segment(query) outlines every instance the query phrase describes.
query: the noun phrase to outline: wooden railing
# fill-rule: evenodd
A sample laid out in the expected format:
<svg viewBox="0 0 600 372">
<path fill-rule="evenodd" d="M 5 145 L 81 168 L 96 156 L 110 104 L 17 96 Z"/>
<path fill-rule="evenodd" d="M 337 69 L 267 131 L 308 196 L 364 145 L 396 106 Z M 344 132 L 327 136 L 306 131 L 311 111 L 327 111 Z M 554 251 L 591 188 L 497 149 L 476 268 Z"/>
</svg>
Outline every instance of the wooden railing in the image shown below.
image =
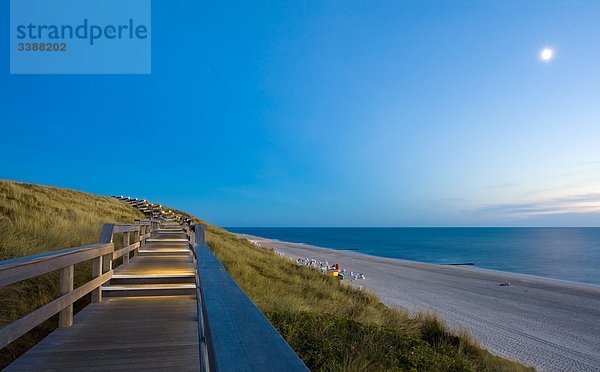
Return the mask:
<svg viewBox="0 0 600 372">
<path fill-rule="evenodd" d="M 234 370 L 268 370 L 307 371 L 306 367 L 282 337 L 228 274 L 206 243 L 204 224 L 190 224 L 190 220 L 181 217 L 180 223 L 188 238 L 195 262 L 196 271 L 195 275 L 200 364 L 203 371 Z M 91 292 L 91 302 L 102 302 L 102 285 L 113 277 L 113 263 L 120 258 L 124 264 L 145 245 L 147 239 L 156 235 L 160 227 L 160 220 L 152 219 L 125 225 L 107 224 L 103 226 L 98 244 L 61 250 L 0 262 L 0 287 L 49 273 L 59 271 L 59 282 L 60 296 L 30 313 L 0 329 L 0 348 L 4 347 L 58 313 L 59 317 L 59 327 L 70 327 L 73 323 L 73 303 Z M 74 289 L 74 265 L 92 260 L 92 279 Z M 115 234 L 122 234 L 122 245 L 115 251 Z"/>
<path fill-rule="evenodd" d="M 158 220 L 151 220 L 129 225 L 123 225 L 105 224 L 101 232 L 100 239 L 100 243 L 113 243 L 114 235 L 115 234 L 121 233 L 123 237 L 123 248 L 113 252 L 112 259 L 114 260 L 120 257 L 123 257 L 123 263 L 129 262 L 129 253 L 132 252 L 135 257 L 139 248 L 144 245 L 147 238 L 149 238 L 158 231 L 159 225 Z"/>
<path fill-rule="evenodd" d="M 54 251 L 0 262 L 0 288 L 5 286 L 59 270 L 59 297 L 0 329 L 0 348 L 4 347 L 54 315 L 59 314 L 59 327 L 70 327 L 73 323 L 73 303 L 91 292 L 91 302 L 98 302 L 102 301 L 101 286 L 112 278 L 113 260 L 123 256 L 123 262 L 128 262 L 131 251 L 135 255 L 137 251 L 151 235 L 151 230 L 158 227 L 158 220 L 146 220 L 127 225 L 118 225 L 108 224 L 103 227 L 99 243 L 86 246 Z M 74 265 L 92 260 L 92 273 L 90 281 L 74 289 Z M 113 238 L 116 233 L 123 233 L 123 247 L 115 252 Z"/>
<path fill-rule="evenodd" d="M 200 358 L 203 371 L 219 371 L 242 370 L 305 371 L 309 370 L 263 314 L 241 289 L 225 269 L 206 243 L 205 236 L 205 226 L 201 224 L 188 225 L 185 220 L 181 220 L 183 227 L 187 234 L 196 264 L 196 292 L 200 346 Z"/>
</svg>

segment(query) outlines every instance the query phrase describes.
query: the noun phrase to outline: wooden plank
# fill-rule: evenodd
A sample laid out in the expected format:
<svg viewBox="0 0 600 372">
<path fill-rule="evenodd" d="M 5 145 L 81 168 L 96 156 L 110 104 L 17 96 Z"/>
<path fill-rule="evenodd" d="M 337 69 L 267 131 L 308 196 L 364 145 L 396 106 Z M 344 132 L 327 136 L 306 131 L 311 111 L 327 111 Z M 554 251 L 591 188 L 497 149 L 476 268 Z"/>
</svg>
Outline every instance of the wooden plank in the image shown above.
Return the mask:
<svg viewBox="0 0 600 372">
<path fill-rule="evenodd" d="M 2 348 L 43 322 L 77 300 L 109 280 L 112 276 L 112 271 L 109 271 L 85 284 L 39 308 L 25 316 L 0 329 L 0 348 Z"/>
<path fill-rule="evenodd" d="M 5 370 L 136 370 L 200 370 L 200 349 L 195 296 L 125 298 L 121 303 L 109 298 L 102 300 L 97 288 L 112 277 L 112 259 L 140 248 L 143 235 L 150 237 L 150 226 L 139 225 L 136 241 L 115 252 L 112 243 L 106 252 L 95 259 L 92 264 L 92 281 L 71 292 L 66 279 L 69 275 L 68 269 L 63 270 L 61 291 L 67 293 L 21 319 L 0 330 L 0 342 L 9 342 L 57 312 L 64 311 L 76 299 L 84 295 L 86 290 L 94 293 L 92 298 L 95 302 L 85 308 L 76 317 L 71 328 L 59 328 L 14 362 Z M 130 273 L 136 275 L 195 274 L 195 267 L 191 254 L 165 254 L 165 250 L 174 249 L 178 251 L 188 246 L 187 241 L 183 245 L 178 242 L 162 241 L 158 243 L 144 244 L 148 256 L 133 256 L 128 265 L 123 265 L 113 272 Z M 105 239 L 112 240 L 113 228 L 106 227 Z M 96 283 L 94 288 L 89 283 Z"/>
<path fill-rule="evenodd" d="M 139 225 L 135 224 L 128 224 L 124 225 L 122 224 L 120 225 L 114 225 L 113 233 L 125 233 L 129 232 L 138 231 L 139 229 Z"/>
<path fill-rule="evenodd" d="M 198 272 L 200 277 L 203 309 L 210 360 L 213 365 L 211 369 L 224 370 L 237 370 L 241 365 L 247 370 L 258 370 L 307 371 L 307 368 L 282 337 L 228 274 L 222 265 L 214 255 L 206 244 L 200 244 L 195 247 Z"/>
<path fill-rule="evenodd" d="M 119 250 L 113 252 L 112 257 L 113 260 L 116 259 L 121 256 L 126 257 L 126 254 L 136 249 L 140 248 L 140 244 L 141 243 L 138 242 L 131 244 Z M 125 261 L 124 259 L 123 263 L 125 263 L 129 262 L 129 260 Z"/>
<path fill-rule="evenodd" d="M 0 287 L 4 286 L 54 271 L 89 260 L 113 251 L 113 243 L 109 244 L 95 244 L 87 246 L 73 248 L 8 260 L 0 262 Z"/>
<path fill-rule="evenodd" d="M 190 255 L 180 255 L 158 256 L 152 255 L 144 256 L 140 255 L 131 259 L 129 265 L 121 265 L 114 270 L 114 274 L 125 275 L 154 275 L 177 274 L 192 274 L 196 271 Z"/>
<path fill-rule="evenodd" d="M 5 371 L 57 370 L 118 370 L 122 371 L 131 370 L 200 371 L 199 358 L 195 299 L 172 297 L 156 298 L 135 298 L 107 299 L 101 303 L 89 305 L 76 315 L 73 327 L 66 329 L 58 329 L 27 352 L 6 368 Z"/>
<path fill-rule="evenodd" d="M 60 294 L 62 295 L 66 295 L 72 291 L 73 291 L 74 281 L 74 266 L 72 265 L 67 267 L 60 270 L 59 286 Z M 59 312 L 59 327 L 64 328 L 70 327 L 73 323 L 73 305 L 72 303 Z"/>
</svg>

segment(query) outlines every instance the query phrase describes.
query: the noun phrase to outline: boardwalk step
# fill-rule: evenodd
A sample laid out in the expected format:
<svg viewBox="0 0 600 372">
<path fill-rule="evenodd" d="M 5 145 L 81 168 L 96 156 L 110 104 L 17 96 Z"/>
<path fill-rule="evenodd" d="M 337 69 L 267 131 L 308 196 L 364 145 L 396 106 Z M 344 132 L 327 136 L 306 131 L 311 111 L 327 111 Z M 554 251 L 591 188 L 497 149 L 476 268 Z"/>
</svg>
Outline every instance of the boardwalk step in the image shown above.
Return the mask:
<svg viewBox="0 0 600 372">
<path fill-rule="evenodd" d="M 139 256 L 163 256 L 184 255 L 182 256 L 190 255 L 191 253 L 190 249 L 186 248 L 160 248 L 158 249 L 144 249 L 138 250 Z"/>
<path fill-rule="evenodd" d="M 176 274 L 152 274 L 140 275 L 114 274 L 110 282 L 111 285 L 118 286 L 128 284 L 168 284 L 191 283 L 195 283 L 195 273 L 178 273 Z"/>
<path fill-rule="evenodd" d="M 188 244 L 188 240 L 184 238 L 168 238 L 160 239 L 152 238 L 148 238 L 147 240 L 146 238 L 146 243 L 177 243 Z"/>
<path fill-rule="evenodd" d="M 146 244 L 144 248 L 146 249 L 161 248 L 179 248 L 177 249 L 185 248 L 189 248 L 189 243 L 181 243 L 178 242 L 174 243 L 150 243 Z"/>
<path fill-rule="evenodd" d="M 192 283 L 175 283 L 173 284 L 129 284 L 105 286 L 102 287 L 102 293 L 104 297 L 128 297 L 151 296 L 158 296 L 195 295 L 196 291 L 196 286 Z"/>
</svg>

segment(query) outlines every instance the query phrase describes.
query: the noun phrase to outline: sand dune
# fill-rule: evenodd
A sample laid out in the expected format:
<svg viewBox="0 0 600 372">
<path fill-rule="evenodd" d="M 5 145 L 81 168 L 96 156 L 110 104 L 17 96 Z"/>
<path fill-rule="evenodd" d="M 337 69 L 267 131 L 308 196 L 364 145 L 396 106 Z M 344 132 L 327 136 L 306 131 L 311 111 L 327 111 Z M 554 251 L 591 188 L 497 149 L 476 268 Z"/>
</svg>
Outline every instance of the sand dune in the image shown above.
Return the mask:
<svg viewBox="0 0 600 372">
<path fill-rule="evenodd" d="M 263 245 L 270 246 L 293 258 L 306 257 L 338 263 L 347 269 L 364 273 L 367 279 L 354 281 L 354 285 L 360 285 L 378 294 L 382 301 L 389 306 L 396 306 L 415 311 L 434 311 L 450 326 L 456 329 L 465 329 L 480 343 L 493 353 L 514 359 L 543 371 L 600 371 L 600 286 L 572 283 L 463 266 L 434 265 L 396 259 L 383 258 L 346 251 L 335 250 L 294 243 L 289 243 L 253 237 Z M 499 286 L 503 282 L 510 282 L 511 286 Z"/>
</svg>

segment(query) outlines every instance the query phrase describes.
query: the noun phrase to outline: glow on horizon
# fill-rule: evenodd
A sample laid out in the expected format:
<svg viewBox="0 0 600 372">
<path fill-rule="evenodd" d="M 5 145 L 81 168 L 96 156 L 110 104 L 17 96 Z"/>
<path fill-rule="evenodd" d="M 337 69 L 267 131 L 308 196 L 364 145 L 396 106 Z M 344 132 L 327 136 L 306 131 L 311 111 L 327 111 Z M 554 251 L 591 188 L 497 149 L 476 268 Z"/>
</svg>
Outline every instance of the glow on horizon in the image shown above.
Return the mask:
<svg viewBox="0 0 600 372">
<path fill-rule="evenodd" d="M 600 185 L 596 184 L 592 186 L 550 190 L 538 193 L 534 192 L 528 197 L 522 198 L 516 202 L 505 201 L 504 203 L 492 204 L 482 209 L 486 212 L 499 215 L 510 216 L 517 218 L 525 218 L 537 216 L 600 213 Z"/>
</svg>

